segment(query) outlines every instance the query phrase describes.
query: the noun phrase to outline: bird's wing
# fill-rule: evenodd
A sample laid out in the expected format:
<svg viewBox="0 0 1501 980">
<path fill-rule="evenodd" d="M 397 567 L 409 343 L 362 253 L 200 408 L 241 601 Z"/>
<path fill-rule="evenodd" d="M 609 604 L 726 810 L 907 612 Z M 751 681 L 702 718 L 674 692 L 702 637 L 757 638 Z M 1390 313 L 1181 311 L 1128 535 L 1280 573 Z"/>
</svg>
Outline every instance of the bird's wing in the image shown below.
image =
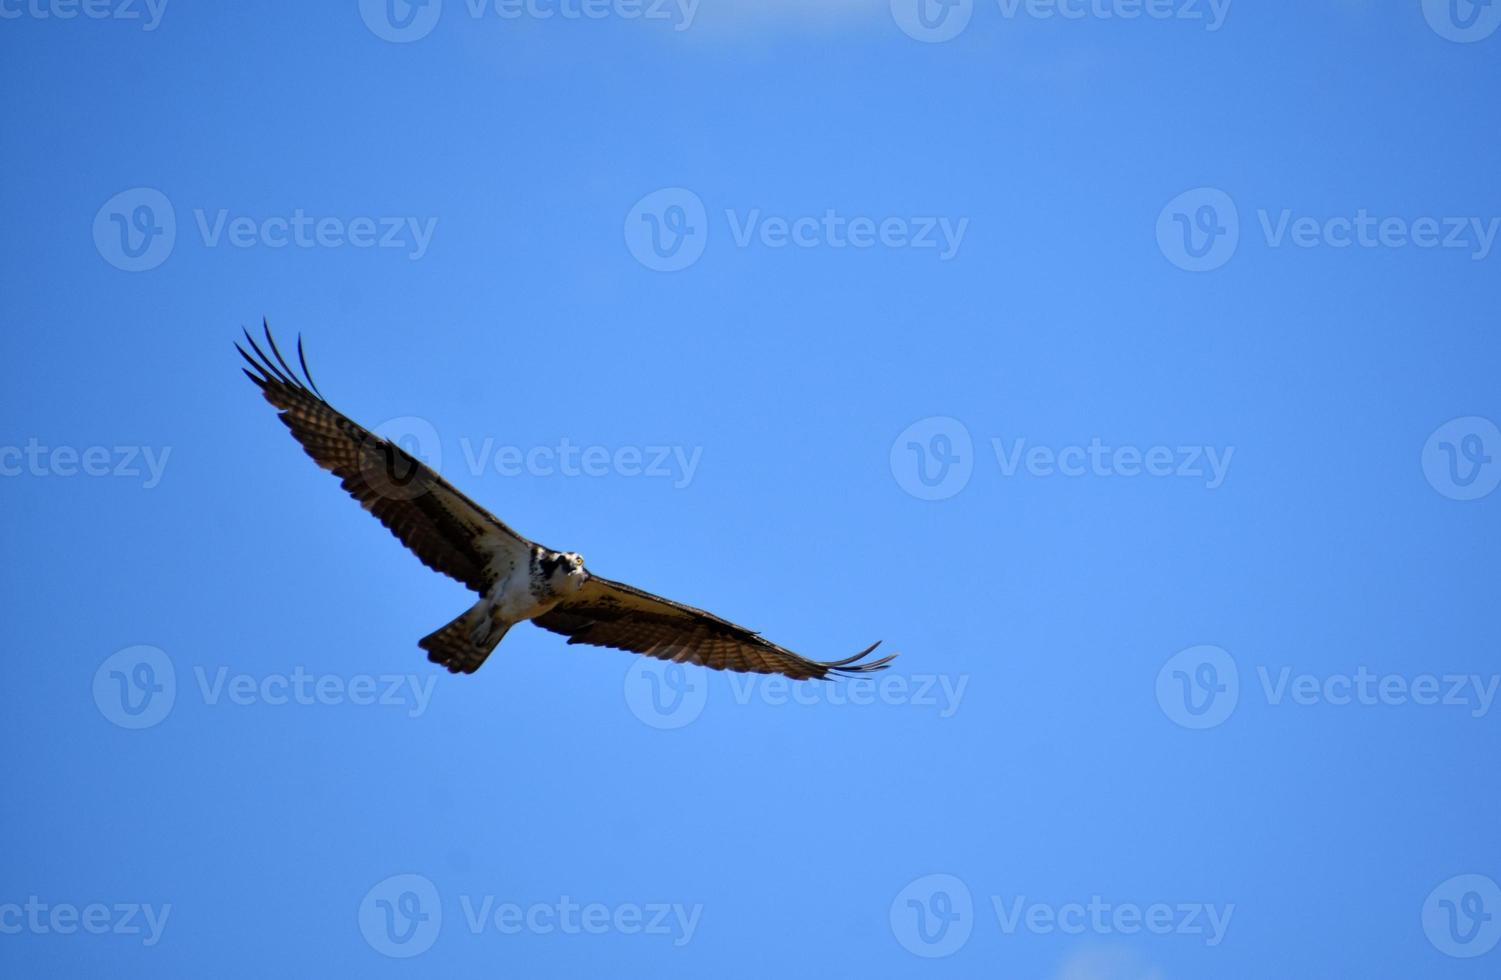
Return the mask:
<svg viewBox="0 0 1501 980">
<path fill-rule="evenodd" d="M 811 660 L 763 639 L 760 634 L 693 607 L 684 605 L 608 579 L 592 576 L 580 591 L 532 621 L 543 628 L 567 636 L 569 644 L 589 644 L 646 654 L 664 660 L 699 664 L 718 670 L 782 674 L 795 679 L 824 678 L 830 675 L 858 674 L 884 669 L 895 655 L 860 663 L 878 643 L 845 660 L 825 662 Z"/>
<path fill-rule="evenodd" d="M 428 566 L 483 594 L 491 585 L 497 571 L 527 560 L 532 544 L 453 487 L 437 473 L 392 442 L 370 432 L 330 406 L 311 380 L 299 337 L 298 345 L 299 375 L 280 354 L 267 326 L 266 341 L 271 357 L 245 332 L 254 356 L 236 345 L 252 369 L 245 372 L 280 413 L 279 417 L 314 461 L 340 479 L 344 488 Z"/>
</svg>

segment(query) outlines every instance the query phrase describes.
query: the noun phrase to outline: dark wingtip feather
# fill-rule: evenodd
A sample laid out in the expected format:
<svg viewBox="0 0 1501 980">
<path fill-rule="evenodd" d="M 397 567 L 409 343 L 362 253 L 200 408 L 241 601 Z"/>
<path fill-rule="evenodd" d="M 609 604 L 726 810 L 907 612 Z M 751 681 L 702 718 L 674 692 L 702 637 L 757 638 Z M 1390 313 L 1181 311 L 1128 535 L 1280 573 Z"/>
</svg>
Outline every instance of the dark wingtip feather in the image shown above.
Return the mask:
<svg viewBox="0 0 1501 980">
<path fill-rule="evenodd" d="M 273 379 L 262 363 L 248 353 L 240 344 L 236 343 L 235 348 L 254 372 L 246 371 L 253 381 L 264 389 Z"/>
<path fill-rule="evenodd" d="M 245 337 L 258 360 L 257 367 L 266 373 L 269 379 L 273 379 L 288 387 L 298 387 L 295 381 L 283 374 L 261 348 L 249 331 L 245 330 Z"/>
<path fill-rule="evenodd" d="M 280 351 L 269 328 L 268 322 L 263 318 L 263 329 L 267 343 L 279 364 L 287 376 L 295 381 L 297 380 L 296 372 L 292 369 Z"/>
<path fill-rule="evenodd" d="M 298 361 L 301 367 L 301 377 L 279 350 L 267 320 L 263 318 L 262 326 L 265 338 L 265 349 L 247 329 L 242 327 L 245 340 L 254 356 L 237 342 L 236 348 L 258 376 L 251 379 L 264 389 L 273 383 L 299 391 L 311 393 L 321 401 L 326 402 L 313 380 L 309 371 L 302 338 L 299 333 L 297 344 Z"/>
<path fill-rule="evenodd" d="M 323 398 L 322 394 L 311 375 L 305 355 L 302 335 L 299 333 L 297 339 L 297 353 L 304 377 L 312 391 L 321 399 Z"/>
<path fill-rule="evenodd" d="M 877 648 L 881 641 L 877 641 L 858 653 L 846 659 L 820 664 L 830 674 L 842 676 L 854 676 L 886 669 L 898 654 L 891 654 L 876 660 L 865 663 L 859 662 Z"/>
</svg>

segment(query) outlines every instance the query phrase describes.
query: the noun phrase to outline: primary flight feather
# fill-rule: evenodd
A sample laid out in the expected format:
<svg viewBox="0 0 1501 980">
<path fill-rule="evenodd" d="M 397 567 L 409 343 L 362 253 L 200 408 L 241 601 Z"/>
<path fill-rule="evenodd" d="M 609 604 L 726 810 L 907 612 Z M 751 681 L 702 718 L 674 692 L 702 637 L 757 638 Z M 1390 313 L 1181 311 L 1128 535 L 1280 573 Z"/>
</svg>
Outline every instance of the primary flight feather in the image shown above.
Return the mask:
<svg viewBox="0 0 1501 980">
<path fill-rule="evenodd" d="M 524 620 L 567 637 L 569 644 L 593 644 L 717 669 L 782 674 L 798 680 L 883 670 L 895 655 L 865 661 L 878 643 L 844 660 L 814 661 L 764 639 L 758 633 L 703 611 L 591 573 L 578 553 L 555 551 L 524 538 L 391 441 L 371 433 L 330 406 L 311 379 L 300 337 L 296 351 L 300 372 L 289 366 L 264 323 L 266 350 L 246 331 L 250 351 L 235 345 L 251 368 L 246 371 L 308 454 L 430 568 L 454 578 L 480 595 L 480 600 L 453 621 L 418 642 L 430 659 L 454 672 L 473 673 L 514 625 Z"/>
</svg>

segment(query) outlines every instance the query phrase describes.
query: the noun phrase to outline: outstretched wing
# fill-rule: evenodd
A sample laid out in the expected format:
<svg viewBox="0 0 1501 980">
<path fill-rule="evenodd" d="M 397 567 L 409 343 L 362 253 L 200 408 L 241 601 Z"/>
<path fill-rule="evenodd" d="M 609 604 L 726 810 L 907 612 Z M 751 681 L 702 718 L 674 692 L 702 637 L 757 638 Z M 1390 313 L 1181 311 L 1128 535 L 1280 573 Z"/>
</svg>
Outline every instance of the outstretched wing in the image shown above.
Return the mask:
<svg viewBox="0 0 1501 980">
<path fill-rule="evenodd" d="M 363 428 L 327 404 L 310 377 L 299 337 L 297 354 L 302 373 L 292 370 L 277 348 L 267 325 L 263 324 L 270 357 L 246 330 L 246 338 L 255 356 L 236 345 L 252 369 L 245 372 L 260 389 L 309 456 L 340 479 L 345 490 L 378 519 L 427 566 L 456 579 L 480 594 L 487 591 L 497 573 L 527 559 L 532 545 L 399 446 Z"/>
<path fill-rule="evenodd" d="M 665 660 L 700 664 L 718 670 L 783 674 L 794 679 L 824 678 L 830 675 L 858 674 L 884 669 L 895 655 L 860 663 L 878 644 L 844 660 L 825 662 L 810 660 L 764 639 L 758 634 L 707 612 L 639 590 L 631 586 L 594 576 L 574 595 L 532 621 L 543 628 L 567 636 L 569 644 L 588 644 L 641 653 Z"/>
</svg>

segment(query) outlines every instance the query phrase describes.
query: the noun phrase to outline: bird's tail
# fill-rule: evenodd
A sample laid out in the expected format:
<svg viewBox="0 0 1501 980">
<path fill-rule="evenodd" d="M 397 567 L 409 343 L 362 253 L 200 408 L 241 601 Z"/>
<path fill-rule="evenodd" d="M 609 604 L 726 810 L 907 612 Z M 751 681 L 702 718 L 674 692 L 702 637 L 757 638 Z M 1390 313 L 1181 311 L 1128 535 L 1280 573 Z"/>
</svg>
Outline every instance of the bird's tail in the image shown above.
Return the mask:
<svg viewBox="0 0 1501 980">
<path fill-rule="evenodd" d="M 428 652 L 428 660 L 445 666 L 450 672 L 470 674 L 477 670 L 505 635 L 510 627 L 491 621 L 485 603 L 481 602 L 440 629 L 421 639 L 418 645 Z"/>
</svg>

